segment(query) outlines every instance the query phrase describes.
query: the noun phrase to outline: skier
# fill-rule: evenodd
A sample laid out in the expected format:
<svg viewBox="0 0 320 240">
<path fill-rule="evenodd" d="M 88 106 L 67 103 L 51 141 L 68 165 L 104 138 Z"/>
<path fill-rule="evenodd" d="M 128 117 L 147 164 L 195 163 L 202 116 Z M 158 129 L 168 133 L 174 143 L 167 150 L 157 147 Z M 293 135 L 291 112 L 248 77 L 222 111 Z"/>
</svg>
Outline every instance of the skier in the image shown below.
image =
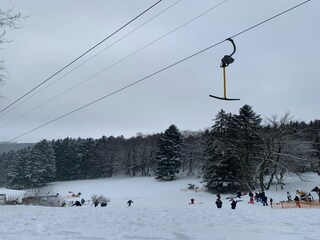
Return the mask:
<svg viewBox="0 0 320 240">
<path fill-rule="evenodd" d="M 233 198 L 231 204 L 231 209 L 235 209 L 237 204 L 237 200 L 236 202 Z"/>
<path fill-rule="evenodd" d="M 223 204 L 220 198 L 218 198 L 215 203 L 217 206 L 217 208 L 222 208 L 222 204 Z"/>
<path fill-rule="evenodd" d="M 130 207 L 133 202 L 131 199 L 127 201 L 128 207 Z"/>
</svg>

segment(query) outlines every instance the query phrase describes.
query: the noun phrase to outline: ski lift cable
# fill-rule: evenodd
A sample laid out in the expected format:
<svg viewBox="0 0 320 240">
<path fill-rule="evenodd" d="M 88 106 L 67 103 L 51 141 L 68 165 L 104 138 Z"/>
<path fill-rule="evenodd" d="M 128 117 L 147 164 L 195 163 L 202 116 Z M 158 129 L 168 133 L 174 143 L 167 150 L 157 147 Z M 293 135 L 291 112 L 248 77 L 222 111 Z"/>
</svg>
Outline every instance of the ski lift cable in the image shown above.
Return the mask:
<svg viewBox="0 0 320 240">
<path fill-rule="evenodd" d="M 186 57 L 167 66 L 142 78 L 127 85 L 106 95 L 101 97 L 82 106 L 62 115 L 41 125 L 26 132 L 9 140 L 8 142 L 11 142 L 19 138 L 37 130 L 52 123 L 81 110 L 94 104 L 109 97 L 146 80 L 154 76 L 179 64 L 196 56 L 217 46 L 223 43 L 229 39 L 234 38 L 247 32 L 265 23 L 270 21 L 299 7 L 311 1 L 312 0 L 307 0 L 300 3 L 267 19 L 256 24 L 237 33 L 226 39 L 211 45 L 197 52 Z"/>
<path fill-rule="evenodd" d="M 48 81 L 54 77 L 84 56 L 100 45 L 108 39 L 117 33 L 130 24 L 144 14 L 150 10 L 162 1 L 163 0 L 159 0 L 151 6 L 126 23 L 111 34 L 99 42 L 82 54 L 76 58 L 59 70 L 43 81 L 24 94 L 6 107 L 1 110 L 0 113 L 4 112 L 7 109 L 12 106 L 25 97 Z"/>
<path fill-rule="evenodd" d="M 3 116 L 10 112 L 24 103 L 33 97 L 46 89 L 65 77 L 97 56 L 125 38 L 139 29 L 171 8 L 183 0 L 179 0 L 170 5 L 160 12 L 143 23 L 126 34 L 117 40 L 98 52 L 86 60 L 67 72 L 60 77 L 58 78 L 30 96 L 16 105 L 0 115 L 1 116 Z M 11 122 L 5 125 L 6 126 L 11 123 Z M 228 1 L 230 0 L 224 0 L 226 1 L 224 2 Z M 0 127 L 1 128 L 5 126 Z"/>
<path fill-rule="evenodd" d="M 157 42 L 189 24 L 199 18 L 212 11 L 225 3 L 230 0 L 226 0 L 214 6 L 202 13 L 191 19 L 179 26 L 175 28 L 167 33 L 152 41 L 137 50 L 134 51 L 128 55 L 106 67 L 78 83 L 63 91 L 57 95 L 38 105 L 30 110 L 20 115 L 14 119 L 8 122 L 1 126 L 0 125 L 0 129 L 1 129 L 20 119 L 30 113 L 49 103 L 68 92 L 88 81 L 93 78 L 106 71 L 134 55 Z M 68 74 L 70 72 L 68 72 L 44 88 L 48 87 Z M 24 101 L 17 105 L 16 106 L 16 107 L 20 105 L 30 98 L 30 97 Z M 81 64 L 74 69 L 70 71 L 72 71 L 81 66 Z M 15 108 L 12 108 L 12 109 L 6 112 L 6 113 L 10 111 Z M 31 96 L 31 97 L 35 95 L 35 94 Z M 87 61 L 90 60 L 89 58 Z"/>
</svg>

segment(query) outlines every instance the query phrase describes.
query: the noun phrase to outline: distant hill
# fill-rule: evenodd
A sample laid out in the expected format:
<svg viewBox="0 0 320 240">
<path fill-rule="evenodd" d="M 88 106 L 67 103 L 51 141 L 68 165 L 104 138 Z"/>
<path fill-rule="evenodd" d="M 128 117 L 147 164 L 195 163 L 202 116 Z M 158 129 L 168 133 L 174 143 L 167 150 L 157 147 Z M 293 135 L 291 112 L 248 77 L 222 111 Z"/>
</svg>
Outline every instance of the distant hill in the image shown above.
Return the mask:
<svg viewBox="0 0 320 240">
<path fill-rule="evenodd" d="M 4 142 L 0 142 L 0 154 L 6 152 L 13 151 L 11 150 L 16 151 L 20 149 L 26 148 L 26 147 L 34 145 L 34 143 L 14 143 Z"/>
</svg>

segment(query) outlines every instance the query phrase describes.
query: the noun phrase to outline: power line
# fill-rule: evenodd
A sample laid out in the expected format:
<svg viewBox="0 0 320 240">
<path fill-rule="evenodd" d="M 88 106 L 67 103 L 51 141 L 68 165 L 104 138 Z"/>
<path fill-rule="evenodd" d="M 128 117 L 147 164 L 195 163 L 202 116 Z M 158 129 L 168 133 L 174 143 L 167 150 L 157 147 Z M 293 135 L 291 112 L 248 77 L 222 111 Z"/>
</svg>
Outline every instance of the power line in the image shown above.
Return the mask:
<svg viewBox="0 0 320 240">
<path fill-rule="evenodd" d="M 43 106 L 61 96 L 68 92 L 84 83 L 93 78 L 106 71 L 127 59 L 131 57 L 137 53 L 150 46 L 171 34 L 178 30 L 182 28 L 199 18 L 212 11 L 225 3 L 230 0 L 226 0 L 212 7 L 193 18 L 184 23 L 165 34 L 154 40 L 142 47 L 119 60 L 115 62 L 101 70 L 85 79 L 73 86 L 65 90 L 59 94 L 46 101 L 42 103 L 30 110 L 22 114 L 16 118 L 9 122 L 1 126 L 0 125 L 0 129 L 5 127 L 26 115 L 31 112 Z M 68 72 L 47 86 L 47 87 L 51 85 L 55 82 L 59 80 L 68 74 L 70 72 Z M 76 67 L 77 69 L 80 65 Z M 105 49 L 101 50 L 104 51 Z M 24 100 L 22 103 L 25 102 Z M 31 97 L 27 98 L 28 99 Z"/>
<path fill-rule="evenodd" d="M 111 47 L 142 27 L 165 12 L 183 0 L 178 0 L 172 4 L 167 7 L 163 10 L 143 23 L 126 34 L 114 42 L 95 54 L 74 68 L 70 70 L 57 79 L 27 98 L 23 101 L 16 105 L 1 115 L 0 116 L 3 116 L 13 110 L 17 107 L 24 103 L 36 95 L 49 87 L 68 75 L 73 72 L 80 67 L 91 60 L 95 57 Z M 15 121 L 17 118 L 11 122 L 0 127 L 1 128 L 2 128 Z M 61 94 L 57 95 L 61 97 Z M 226 1 L 224 2 L 228 1 L 230 0 L 224 0 Z M 20 118 L 20 117 L 21 116 L 17 117 Z"/>
<path fill-rule="evenodd" d="M 69 112 L 58 117 L 48 122 L 41 125 L 22 134 L 8 141 L 11 142 L 19 138 L 39 129 L 52 123 L 63 118 L 81 110 L 98 102 L 109 97 L 137 84 L 146 80 L 156 75 L 177 65 L 204 52 L 209 50 L 221 44 L 226 41 L 226 39 L 221 41 L 207 47 L 178 61 L 171 64 L 149 75 L 129 84 L 119 89 L 108 94 L 82 106 Z M 307 0 L 303 2 L 277 14 L 246 29 L 235 34 L 228 38 L 234 38 L 247 32 L 265 23 L 282 15 L 311 1 L 312 0 Z"/>
<path fill-rule="evenodd" d="M 155 3 L 151 6 L 135 17 L 118 29 L 108 36 L 92 47 L 88 50 L 72 61 L 59 70 L 49 77 L 43 81 L 39 84 L 34 87 L 26 93 L 24 94 L 16 100 L 0 111 L 0 113 L 1 113 L 7 109 L 12 106 L 23 98 L 28 95 L 39 87 L 41 86 L 55 76 L 71 65 L 78 60 L 94 49 L 100 45 L 108 39 L 120 31 L 134 21 L 147 12 L 161 2 L 163 0 L 159 0 L 159 1 Z"/>
</svg>

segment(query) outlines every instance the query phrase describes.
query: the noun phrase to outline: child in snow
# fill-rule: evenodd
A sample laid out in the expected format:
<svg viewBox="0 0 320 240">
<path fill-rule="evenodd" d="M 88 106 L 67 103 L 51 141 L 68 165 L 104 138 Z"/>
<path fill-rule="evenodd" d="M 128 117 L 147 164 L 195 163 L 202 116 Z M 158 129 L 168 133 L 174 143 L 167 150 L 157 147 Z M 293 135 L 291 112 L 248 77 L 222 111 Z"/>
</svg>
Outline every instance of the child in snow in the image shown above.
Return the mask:
<svg viewBox="0 0 320 240">
<path fill-rule="evenodd" d="M 223 203 L 222 202 L 220 198 L 218 198 L 215 203 L 217 207 L 217 208 L 221 208 Z"/>
<path fill-rule="evenodd" d="M 231 204 L 231 209 L 235 209 L 237 204 L 237 200 L 236 202 L 233 198 Z"/>
<path fill-rule="evenodd" d="M 221 199 L 221 196 L 222 195 L 218 194 L 216 195 L 218 199 Z"/>
<path fill-rule="evenodd" d="M 257 192 L 255 194 L 255 199 L 258 203 L 260 199 L 260 194 L 261 193 Z"/>
<path fill-rule="evenodd" d="M 82 206 L 82 205 L 79 201 L 75 201 L 75 203 L 71 205 L 71 207 L 76 206 Z"/>
<path fill-rule="evenodd" d="M 190 201 L 191 201 L 191 204 L 194 204 L 195 199 L 194 201 L 193 197 Z"/>
<path fill-rule="evenodd" d="M 292 201 L 291 196 L 292 195 L 288 192 L 287 191 L 287 196 L 288 202 L 291 202 Z"/>
<path fill-rule="evenodd" d="M 264 195 L 261 199 L 261 204 L 262 202 L 263 206 L 268 206 L 267 200 L 268 200 L 267 196 Z"/>
<path fill-rule="evenodd" d="M 249 195 L 250 199 L 252 197 L 253 199 L 254 196 L 252 192 L 250 190 Z"/>
<path fill-rule="evenodd" d="M 250 204 L 254 204 L 254 200 L 253 196 L 251 197 L 250 198 L 250 199 L 248 203 Z"/>
<path fill-rule="evenodd" d="M 240 198 L 241 198 L 242 194 L 240 191 L 238 192 L 237 193 L 237 197 Z"/>
<path fill-rule="evenodd" d="M 129 199 L 127 203 L 128 205 L 129 208 L 133 202 L 131 199 L 130 200 Z"/>
</svg>

